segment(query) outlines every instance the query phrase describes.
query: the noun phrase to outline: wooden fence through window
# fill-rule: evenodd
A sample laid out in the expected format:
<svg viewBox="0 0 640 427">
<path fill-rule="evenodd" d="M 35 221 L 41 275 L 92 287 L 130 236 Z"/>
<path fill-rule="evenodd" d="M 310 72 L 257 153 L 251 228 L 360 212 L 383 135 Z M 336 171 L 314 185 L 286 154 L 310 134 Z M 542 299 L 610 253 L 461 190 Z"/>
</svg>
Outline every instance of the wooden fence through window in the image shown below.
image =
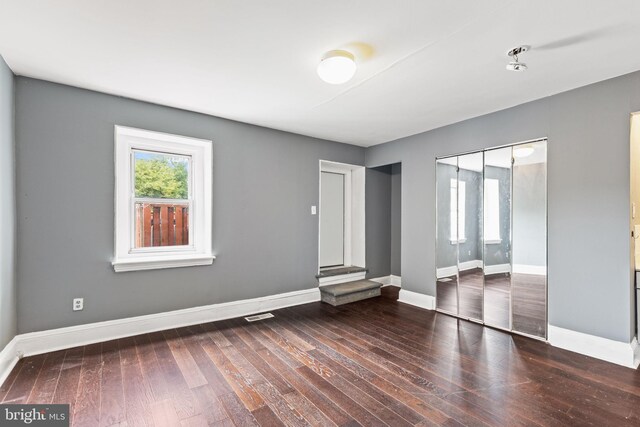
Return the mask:
<svg viewBox="0 0 640 427">
<path fill-rule="evenodd" d="M 137 203 L 135 209 L 135 248 L 148 247 L 189 245 L 189 219 L 188 206 L 157 204 Z"/>
</svg>

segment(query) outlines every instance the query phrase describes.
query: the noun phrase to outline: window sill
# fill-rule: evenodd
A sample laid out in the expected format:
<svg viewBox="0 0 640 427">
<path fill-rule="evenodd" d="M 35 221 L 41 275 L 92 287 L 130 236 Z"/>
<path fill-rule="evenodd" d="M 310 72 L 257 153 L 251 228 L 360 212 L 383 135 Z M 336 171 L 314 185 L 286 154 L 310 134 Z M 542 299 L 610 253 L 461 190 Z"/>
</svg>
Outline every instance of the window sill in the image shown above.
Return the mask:
<svg viewBox="0 0 640 427">
<path fill-rule="evenodd" d="M 493 240 L 485 240 L 484 244 L 486 245 L 497 244 L 501 244 L 502 242 L 502 240 L 500 239 L 495 239 Z"/>
<path fill-rule="evenodd" d="M 457 240 L 450 240 L 450 243 L 453 245 L 461 243 L 464 243 L 468 240 L 465 238 Z"/>
<path fill-rule="evenodd" d="M 112 265 L 115 272 L 123 272 L 172 268 L 211 265 L 216 257 L 212 255 L 205 255 L 199 254 L 197 255 L 177 255 L 167 256 L 141 257 L 113 260 Z"/>
</svg>

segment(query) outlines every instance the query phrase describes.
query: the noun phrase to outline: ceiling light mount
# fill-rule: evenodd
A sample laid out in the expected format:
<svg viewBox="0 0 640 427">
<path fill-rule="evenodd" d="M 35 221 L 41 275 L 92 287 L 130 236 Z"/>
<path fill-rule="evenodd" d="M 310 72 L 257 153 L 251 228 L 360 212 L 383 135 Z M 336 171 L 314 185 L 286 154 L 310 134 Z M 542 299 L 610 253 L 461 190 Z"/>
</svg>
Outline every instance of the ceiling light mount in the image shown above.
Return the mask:
<svg viewBox="0 0 640 427">
<path fill-rule="evenodd" d="M 345 83 L 351 79 L 354 75 L 357 67 L 355 62 L 355 58 L 353 54 L 344 50 L 333 50 L 324 54 L 318 66 L 317 71 L 320 78 L 324 81 L 331 84 L 340 84 Z"/>
<path fill-rule="evenodd" d="M 518 55 L 522 54 L 528 51 L 531 47 L 527 45 L 523 45 L 514 48 L 507 52 L 507 55 L 511 58 L 513 58 L 513 61 L 509 62 L 506 67 L 508 71 L 524 71 L 528 68 L 526 64 L 519 61 Z"/>
</svg>

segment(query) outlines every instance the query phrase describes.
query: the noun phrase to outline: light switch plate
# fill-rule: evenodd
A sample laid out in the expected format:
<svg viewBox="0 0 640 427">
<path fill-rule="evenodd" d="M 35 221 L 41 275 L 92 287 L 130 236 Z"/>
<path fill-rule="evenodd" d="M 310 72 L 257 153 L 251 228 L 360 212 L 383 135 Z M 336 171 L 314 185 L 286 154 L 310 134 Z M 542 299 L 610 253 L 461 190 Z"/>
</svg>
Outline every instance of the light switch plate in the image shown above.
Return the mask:
<svg viewBox="0 0 640 427">
<path fill-rule="evenodd" d="M 316 215 L 317 212 L 315 204 L 314 206 L 311 206 L 311 213 L 312 215 Z"/>
</svg>

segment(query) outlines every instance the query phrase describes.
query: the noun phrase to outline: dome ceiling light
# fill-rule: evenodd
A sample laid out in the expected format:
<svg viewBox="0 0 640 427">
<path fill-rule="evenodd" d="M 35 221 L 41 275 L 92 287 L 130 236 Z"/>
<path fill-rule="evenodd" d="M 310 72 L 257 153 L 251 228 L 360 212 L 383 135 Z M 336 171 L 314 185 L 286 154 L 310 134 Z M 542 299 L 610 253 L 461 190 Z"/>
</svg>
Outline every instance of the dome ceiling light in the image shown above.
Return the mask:
<svg viewBox="0 0 640 427">
<path fill-rule="evenodd" d="M 528 66 L 524 63 L 519 61 L 518 55 L 519 55 L 530 50 L 530 46 L 525 45 L 519 46 L 512 49 L 506 54 L 515 61 L 507 63 L 506 69 L 510 71 L 515 71 L 519 72 L 527 70 Z"/>
<path fill-rule="evenodd" d="M 326 53 L 323 57 L 317 68 L 317 72 L 320 78 L 327 83 L 332 84 L 343 84 L 350 80 L 355 74 L 357 67 L 355 61 L 354 55 L 347 51 L 343 50 L 333 50 Z"/>
</svg>

